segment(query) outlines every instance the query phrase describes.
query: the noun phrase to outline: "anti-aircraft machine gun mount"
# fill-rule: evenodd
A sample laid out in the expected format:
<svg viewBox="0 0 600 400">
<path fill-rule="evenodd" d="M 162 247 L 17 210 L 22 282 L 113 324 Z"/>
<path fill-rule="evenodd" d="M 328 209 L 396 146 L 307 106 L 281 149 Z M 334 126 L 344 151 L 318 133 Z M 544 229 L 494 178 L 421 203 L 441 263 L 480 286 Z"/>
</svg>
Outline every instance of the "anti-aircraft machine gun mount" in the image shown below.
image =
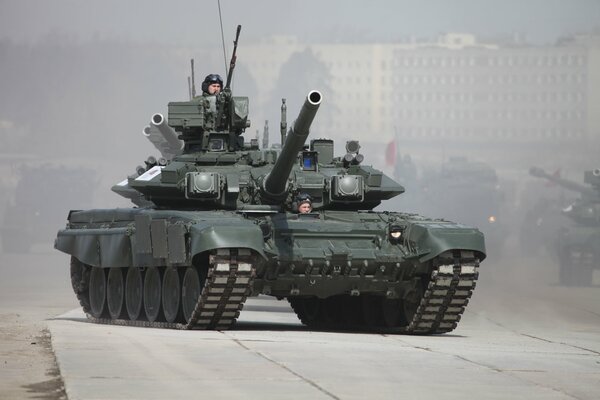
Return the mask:
<svg viewBox="0 0 600 400">
<path fill-rule="evenodd" d="M 58 232 L 55 248 L 71 255 L 72 286 L 89 320 L 102 323 L 182 329 L 227 329 L 233 327 L 247 297 L 262 294 L 288 300 L 301 322 L 312 328 L 422 334 L 445 333 L 455 329 L 475 288 L 480 261 L 486 257 L 483 235 L 477 229 L 442 220 L 434 220 L 412 214 L 372 211 L 382 202 L 402 193 L 405 189 L 381 171 L 365 164 L 357 141 L 347 141 L 345 155 L 335 158 L 333 140 L 316 138 L 306 143 L 318 110 L 326 101 L 318 90 L 310 91 L 281 148 L 260 149 L 256 140 L 244 144 L 243 133 L 250 126 L 247 97 L 234 96 L 229 85 L 235 59 L 235 48 L 226 86 L 217 96 L 204 94 L 185 101 L 169 103 L 167 124 L 181 143 L 176 144 L 170 131 L 164 137 L 174 151 L 170 157 L 152 158 L 119 185 L 120 193 L 138 203 L 134 208 L 70 211 L 66 228 Z M 312 198 L 312 212 L 299 215 L 295 203 L 298 194 Z M 280 126 L 288 126 L 284 117 Z"/>
</svg>

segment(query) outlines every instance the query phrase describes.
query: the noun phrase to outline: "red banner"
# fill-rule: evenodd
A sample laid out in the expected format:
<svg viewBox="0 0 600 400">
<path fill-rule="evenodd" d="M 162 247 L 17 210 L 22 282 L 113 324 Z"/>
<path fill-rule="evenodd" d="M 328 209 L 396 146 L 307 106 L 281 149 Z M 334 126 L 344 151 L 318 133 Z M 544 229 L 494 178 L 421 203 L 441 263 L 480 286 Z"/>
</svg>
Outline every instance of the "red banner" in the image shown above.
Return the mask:
<svg viewBox="0 0 600 400">
<path fill-rule="evenodd" d="M 385 162 L 387 166 L 394 166 L 396 163 L 397 150 L 396 149 L 396 142 L 394 138 L 392 141 L 387 144 L 385 154 Z"/>
</svg>

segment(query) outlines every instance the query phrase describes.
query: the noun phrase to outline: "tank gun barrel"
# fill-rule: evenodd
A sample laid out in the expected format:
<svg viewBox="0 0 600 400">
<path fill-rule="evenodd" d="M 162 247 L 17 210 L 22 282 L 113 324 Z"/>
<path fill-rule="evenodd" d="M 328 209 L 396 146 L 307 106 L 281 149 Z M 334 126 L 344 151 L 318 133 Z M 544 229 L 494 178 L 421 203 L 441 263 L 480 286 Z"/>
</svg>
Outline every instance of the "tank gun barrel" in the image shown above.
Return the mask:
<svg viewBox="0 0 600 400">
<path fill-rule="evenodd" d="M 263 190 L 268 197 L 279 197 L 285 192 L 287 180 L 296 161 L 298 152 L 302 150 L 308 136 L 310 127 L 322 100 L 322 96 L 319 91 L 313 90 L 308 95 L 292 127 L 289 131 L 284 144 L 274 166 L 264 182 Z"/>
<path fill-rule="evenodd" d="M 549 174 L 541 168 L 536 167 L 532 167 L 528 173 L 533 176 L 546 179 L 551 182 L 555 183 L 560 186 L 572 191 L 576 191 L 585 195 L 594 195 L 595 191 L 588 187 L 579 183 Z"/>
</svg>

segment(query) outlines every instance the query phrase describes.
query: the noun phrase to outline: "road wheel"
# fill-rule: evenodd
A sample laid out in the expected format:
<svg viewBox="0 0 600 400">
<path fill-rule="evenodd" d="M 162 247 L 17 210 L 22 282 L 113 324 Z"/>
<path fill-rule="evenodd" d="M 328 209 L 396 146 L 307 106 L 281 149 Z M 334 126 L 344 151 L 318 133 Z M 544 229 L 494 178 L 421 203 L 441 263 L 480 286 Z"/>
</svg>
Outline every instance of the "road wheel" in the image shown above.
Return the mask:
<svg viewBox="0 0 600 400">
<path fill-rule="evenodd" d="M 89 289 L 90 311 L 91 315 L 96 318 L 102 318 L 106 316 L 106 280 L 105 269 L 98 267 L 93 267 L 90 276 Z"/>
<path fill-rule="evenodd" d="M 140 316 L 143 300 L 143 284 L 142 275 L 139 268 L 133 267 L 128 269 L 126 278 L 125 293 L 125 302 L 128 316 L 130 320 L 137 320 Z"/>
<path fill-rule="evenodd" d="M 163 274 L 162 297 L 162 302 L 163 310 L 166 321 L 171 323 L 177 321 L 180 314 L 181 294 L 181 285 L 179 275 L 177 269 L 172 267 L 168 267 Z"/>
<path fill-rule="evenodd" d="M 84 264 L 76 258 L 72 256 L 71 258 L 70 269 L 71 281 L 72 287 L 85 313 L 90 313 L 89 294 L 89 287 L 91 268 L 90 266 Z"/>
<path fill-rule="evenodd" d="M 117 319 L 122 318 L 124 294 L 124 282 L 122 268 L 110 268 L 109 270 L 107 284 L 107 301 L 109 314 L 112 319 Z"/>
<path fill-rule="evenodd" d="M 148 321 L 153 322 L 159 320 L 162 314 L 161 303 L 161 278 L 160 271 L 155 267 L 151 267 L 146 270 L 144 281 L 143 298 L 144 308 Z"/>
<path fill-rule="evenodd" d="M 186 322 L 189 323 L 197 303 L 202 291 L 202 286 L 199 275 L 195 267 L 188 267 L 185 272 L 182 283 L 181 295 L 183 316 Z"/>
<path fill-rule="evenodd" d="M 408 326 L 413 319 L 417 311 L 419 305 L 422 299 L 424 294 L 423 287 L 421 281 L 416 284 L 415 288 L 406 293 L 404 297 L 401 302 L 401 311 L 400 320 L 401 326 Z"/>
</svg>

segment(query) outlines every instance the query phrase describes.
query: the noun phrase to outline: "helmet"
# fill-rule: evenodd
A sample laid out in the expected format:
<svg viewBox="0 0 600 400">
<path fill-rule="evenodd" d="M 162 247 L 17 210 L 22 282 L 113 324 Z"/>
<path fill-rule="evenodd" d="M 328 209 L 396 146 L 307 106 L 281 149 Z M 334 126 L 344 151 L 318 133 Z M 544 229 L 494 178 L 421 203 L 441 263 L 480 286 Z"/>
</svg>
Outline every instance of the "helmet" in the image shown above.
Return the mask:
<svg viewBox="0 0 600 400">
<path fill-rule="evenodd" d="M 298 205 L 305 202 L 312 203 L 312 199 L 310 195 L 306 193 L 299 193 L 296 198 L 296 201 Z"/>
<path fill-rule="evenodd" d="M 212 84 L 216 83 L 220 84 L 221 88 L 223 87 L 223 81 L 220 75 L 218 74 L 210 74 L 205 77 L 201 87 L 203 92 L 208 93 L 208 88 L 210 84 Z"/>
</svg>

